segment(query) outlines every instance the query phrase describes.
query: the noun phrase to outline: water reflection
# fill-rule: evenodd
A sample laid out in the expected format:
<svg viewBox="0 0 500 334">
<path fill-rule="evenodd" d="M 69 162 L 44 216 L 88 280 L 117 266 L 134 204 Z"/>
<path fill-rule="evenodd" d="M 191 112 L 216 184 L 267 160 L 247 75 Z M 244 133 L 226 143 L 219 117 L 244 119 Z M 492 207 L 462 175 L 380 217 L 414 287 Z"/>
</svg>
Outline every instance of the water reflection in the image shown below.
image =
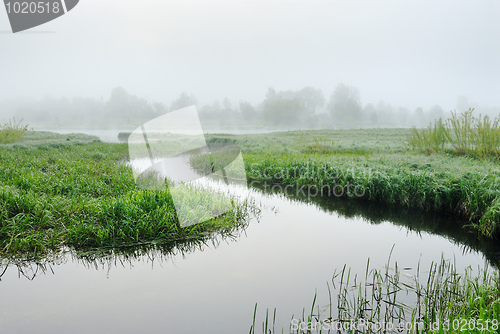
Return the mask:
<svg viewBox="0 0 500 334">
<path fill-rule="evenodd" d="M 134 263 L 144 261 L 149 262 L 153 268 L 154 262 L 161 264 L 170 261 L 178 256 L 183 258 L 189 254 L 199 251 L 203 251 L 209 247 L 213 249 L 217 248 L 223 242 L 235 242 L 245 230 L 248 226 L 248 222 L 239 225 L 234 229 L 226 229 L 219 232 L 200 236 L 187 238 L 167 243 L 148 243 L 126 247 L 93 249 L 82 251 L 71 250 L 67 249 L 57 253 L 50 254 L 44 258 L 35 260 L 17 259 L 0 259 L 0 282 L 8 269 L 13 270 L 17 270 L 18 277 L 23 277 L 29 280 L 34 280 L 37 276 L 49 273 L 55 274 L 54 268 L 63 264 L 74 263 L 82 266 L 88 269 L 106 270 L 108 274 L 113 267 L 121 266 L 122 267 L 128 266 L 133 267 Z"/>
<path fill-rule="evenodd" d="M 349 218 L 360 218 L 371 224 L 376 225 L 388 222 L 412 232 L 436 235 L 444 237 L 452 243 L 461 247 L 463 255 L 473 251 L 482 253 L 492 267 L 500 268 L 500 243 L 496 240 L 480 235 L 467 226 L 468 222 L 447 214 L 440 214 L 401 207 L 388 205 L 360 200 L 323 196 L 297 196 L 301 191 L 290 190 L 286 195 L 276 190 L 281 187 L 259 186 L 259 182 L 252 182 L 253 188 L 264 194 L 271 194 L 279 196 L 292 202 L 307 203 L 316 206 L 326 213 L 335 213 L 342 217 Z"/>
</svg>

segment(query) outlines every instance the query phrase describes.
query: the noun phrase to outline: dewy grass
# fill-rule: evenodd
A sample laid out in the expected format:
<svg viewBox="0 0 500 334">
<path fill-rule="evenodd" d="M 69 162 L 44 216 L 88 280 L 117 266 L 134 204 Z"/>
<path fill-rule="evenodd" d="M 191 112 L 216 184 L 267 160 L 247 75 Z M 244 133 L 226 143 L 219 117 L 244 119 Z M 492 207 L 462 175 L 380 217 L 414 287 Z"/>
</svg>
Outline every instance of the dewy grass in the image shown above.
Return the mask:
<svg viewBox="0 0 500 334">
<path fill-rule="evenodd" d="M 331 282 L 327 282 L 329 301 L 328 305 L 317 305 L 317 294 L 315 294 L 310 308 L 305 308 L 301 316 L 292 316 L 287 333 L 442 333 L 498 333 L 500 326 L 500 280 L 498 271 L 489 274 L 487 269 L 481 270 L 475 275 L 470 267 L 463 273 L 458 273 L 452 263 L 442 260 L 438 263 L 432 263 L 426 277 L 417 270 L 417 274 L 412 276 L 399 271 L 396 263 L 394 268 L 372 269 L 368 261 L 364 277 L 355 276 L 348 267 L 344 266 L 342 270 L 334 273 Z M 269 327 L 268 311 L 262 324 L 263 333 L 275 333 L 274 323 Z M 255 326 L 256 305 L 250 333 L 255 333 Z M 277 332 L 285 332 L 284 328 Z M 277 311 L 275 308 L 273 319 Z"/>
<path fill-rule="evenodd" d="M 216 231 L 230 231 L 244 225 L 252 206 L 247 202 L 230 201 L 231 210 L 218 218 L 185 228 L 180 227 L 170 193 L 166 191 L 156 191 L 142 190 L 136 187 L 131 169 L 124 162 L 127 156 L 126 144 L 107 144 L 96 141 L 86 142 L 70 140 L 35 145 L 23 144 L 0 146 L 0 254 L 5 257 L 18 255 L 41 256 L 52 250 L 68 247 L 79 249 L 114 247 L 151 242 L 167 242 L 178 239 L 191 238 Z M 213 198 L 213 194 L 199 192 L 195 193 L 197 204 L 206 203 L 200 199 Z M 216 207 L 198 207 L 198 214 L 202 214 L 201 210 L 216 210 Z"/>
</svg>

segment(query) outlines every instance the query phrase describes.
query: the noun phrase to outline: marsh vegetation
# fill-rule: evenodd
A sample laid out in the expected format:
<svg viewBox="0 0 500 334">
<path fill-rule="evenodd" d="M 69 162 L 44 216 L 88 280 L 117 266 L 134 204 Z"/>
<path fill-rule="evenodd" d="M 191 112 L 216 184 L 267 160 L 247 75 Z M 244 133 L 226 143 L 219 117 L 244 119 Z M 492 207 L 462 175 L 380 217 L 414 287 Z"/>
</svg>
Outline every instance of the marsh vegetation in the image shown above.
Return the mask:
<svg viewBox="0 0 500 334">
<path fill-rule="evenodd" d="M 436 120 L 425 129 L 418 129 L 413 127 L 408 137 L 408 142 L 411 148 L 415 149 L 428 154 L 435 153 L 452 153 L 460 155 L 468 155 L 474 157 L 492 157 L 497 158 L 500 151 L 500 116 L 492 119 L 487 115 L 483 116 L 479 114 L 477 117 L 473 115 L 473 108 L 460 114 L 453 112 L 449 119 L 443 120 L 440 118 Z"/>
<path fill-rule="evenodd" d="M 388 129 L 293 131 L 265 134 L 245 135 L 207 134 L 207 143 L 212 146 L 228 145 L 240 148 L 244 158 L 247 180 L 250 187 L 264 193 L 278 192 L 289 198 L 340 213 L 347 217 L 360 216 L 372 222 L 393 221 L 410 230 L 441 234 L 458 243 L 482 252 L 494 267 L 498 264 L 497 247 L 500 217 L 500 172 L 495 155 L 477 147 L 494 147 L 489 144 L 478 144 L 481 132 L 478 119 L 469 127 L 462 124 L 468 120 L 466 113 L 464 119 L 456 118 L 456 126 L 464 127 L 477 138 L 470 141 L 459 139 L 462 132 L 453 132 L 453 121 L 436 123 L 437 135 L 430 130 Z M 0 146 L 0 249 L 2 258 L 42 258 L 62 250 L 68 250 L 93 257 L 108 257 L 122 250 L 170 245 L 204 244 L 211 236 L 231 237 L 247 226 L 248 218 L 256 209 L 253 203 L 234 200 L 232 210 L 216 218 L 185 228 L 180 227 L 169 190 L 146 190 L 137 188 L 128 159 L 127 145 L 103 143 L 98 138 L 79 134 L 58 134 L 27 131 L 22 139 Z M 309 313 L 304 313 L 298 323 L 355 319 L 403 321 L 402 319 L 424 321 L 424 332 L 429 331 L 432 323 L 459 318 L 491 320 L 499 318 L 498 272 L 459 272 L 446 261 L 431 267 L 426 279 L 402 275 L 396 266 L 383 269 L 367 267 L 364 279 L 351 277 L 347 265 L 329 284 L 332 292 L 330 305 L 317 304 L 315 299 Z M 215 157 L 215 161 L 205 155 L 195 156 L 190 159 L 192 167 L 206 172 L 221 168 L 236 154 L 231 151 Z M 439 131 L 447 131 L 443 138 L 454 138 L 455 142 L 445 142 L 440 150 L 421 149 L 413 143 L 417 135 L 439 137 Z M 196 193 L 198 203 L 213 198 L 213 194 L 207 190 Z M 268 315 L 262 327 L 266 334 L 272 327 L 272 315 Z M 492 132 L 496 125 L 481 119 L 482 126 Z M 433 214 L 447 215 L 448 219 L 431 220 Z M 259 318 L 254 318 L 253 331 L 258 331 Z M 416 304 L 407 301 L 409 294 L 417 297 Z M 378 211 L 362 209 L 367 205 L 377 206 Z M 409 221 L 402 216 L 421 217 Z M 214 210 L 209 204 L 202 210 Z M 463 153 L 460 147 L 468 147 Z"/>
</svg>

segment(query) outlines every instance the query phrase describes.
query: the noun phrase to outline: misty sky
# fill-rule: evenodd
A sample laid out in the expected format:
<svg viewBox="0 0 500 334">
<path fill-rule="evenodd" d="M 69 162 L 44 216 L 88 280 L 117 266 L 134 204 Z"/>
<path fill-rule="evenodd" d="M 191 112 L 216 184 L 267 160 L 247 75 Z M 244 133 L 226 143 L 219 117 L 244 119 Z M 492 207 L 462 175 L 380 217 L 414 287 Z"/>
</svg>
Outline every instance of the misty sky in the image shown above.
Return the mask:
<svg viewBox="0 0 500 334">
<path fill-rule="evenodd" d="M 86 96 L 106 99 L 113 87 L 122 86 L 130 93 L 152 100 L 168 103 L 184 91 L 195 95 L 201 104 L 228 97 L 235 103 L 242 99 L 255 103 L 262 101 L 269 85 L 278 90 L 297 89 L 307 86 L 321 88 L 327 98 L 340 82 L 359 88 L 363 104 L 383 100 L 396 106 L 401 105 L 413 109 L 420 106 L 427 108 L 439 103 L 446 111 L 454 108 L 460 94 L 479 104 L 500 106 L 500 1 L 251 1 L 81 0 L 69 14 L 23 33 L 12 34 L 5 9 L 0 7 L 0 99 L 22 96 Z"/>
</svg>

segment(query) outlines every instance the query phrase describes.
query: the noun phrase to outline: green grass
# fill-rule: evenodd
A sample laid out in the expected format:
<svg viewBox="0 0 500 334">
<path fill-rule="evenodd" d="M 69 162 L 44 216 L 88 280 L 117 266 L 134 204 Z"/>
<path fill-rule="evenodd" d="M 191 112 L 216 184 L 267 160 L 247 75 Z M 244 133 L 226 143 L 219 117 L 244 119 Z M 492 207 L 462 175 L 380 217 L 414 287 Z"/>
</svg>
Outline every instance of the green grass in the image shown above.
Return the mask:
<svg viewBox="0 0 500 334">
<path fill-rule="evenodd" d="M 500 279 L 498 271 L 489 274 L 487 270 L 480 270 L 475 275 L 470 267 L 461 274 L 457 272 L 453 264 L 444 260 L 438 263 L 432 263 L 427 274 L 418 272 L 413 277 L 399 270 L 396 263 L 394 268 L 390 268 L 388 264 L 382 269 L 371 268 L 368 260 L 364 277 L 352 274 L 350 269 L 346 265 L 339 271 L 335 271 L 330 282 L 327 282 L 329 301 L 327 305 L 318 305 L 318 295 L 314 294 L 312 306 L 304 309 L 301 316 L 292 315 L 289 327 L 286 332 L 293 333 L 324 333 L 335 332 L 339 325 L 344 327 L 343 333 L 487 333 L 498 333 L 500 318 Z M 262 334 L 285 332 L 284 328 L 279 331 L 275 329 L 276 308 L 270 321 L 269 309 L 262 323 Z M 250 333 L 256 333 L 256 304 Z M 385 324 L 387 331 L 379 325 Z M 397 326 L 403 326 L 400 331 Z"/>
<path fill-rule="evenodd" d="M 245 220 L 251 208 L 249 204 L 229 201 L 232 210 L 217 218 L 184 228 L 180 226 L 169 191 L 156 191 L 142 190 L 136 187 L 131 169 L 125 164 L 128 153 L 127 144 L 107 144 L 90 137 L 79 135 L 49 135 L 49 141 L 43 139 L 44 135 L 39 133 L 29 133 L 21 143 L 0 146 L 0 256 L 42 256 L 67 246 L 77 250 L 142 244 L 150 242 L 169 242 L 173 240 L 188 239 L 215 232 L 228 233 L 246 224 Z M 217 208 L 213 206 L 213 193 L 191 192 L 189 196 L 184 196 L 185 201 L 196 201 L 198 205 L 196 215 L 200 217 L 211 215 Z"/>
<path fill-rule="evenodd" d="M 13 119 L 0 126 L 0 144 L 12 143 L 20 140 L 24 138 L 28 129 L 28 125 L 21 125 L 22 121 L 17 122 Z"/>
<path fill-rule="evenodd" d="M 63 251 L 51 253 L 35 260 L 23 258 L 15 257 L 0 258 L 0 281 L 6 272 L 13 269 L 17 270 L 18 276 L 23 276 L 32 281 L 38 275 L 44 274 L 54 269 L 52 267 L 54 263 L 65 263 L 69 260 L 82 265 L 87 268 L 107 267 L 108 269 L 119 263 L 123 264 L 127 263 L 133 266 L 135 262 L 143 260 L 146 256 L 150 261 L 171 261 L 173 257 L 180 255 L 184 256 L 197 251 L 202 251 L 208 244 L 217 247 L 222 243 L 236 240 L 246 227 L 243 225 L 241 229 L 225 230 L 224 231 L 218 230 L 217 233 L 205 233 L 180 239 L 175 239 L 168 241 L 160 240 L 156 242 L 135 243 L 118 247 L 114 246 L 94 248 L 74 249 L 64 249 Z"/>
</svg>

